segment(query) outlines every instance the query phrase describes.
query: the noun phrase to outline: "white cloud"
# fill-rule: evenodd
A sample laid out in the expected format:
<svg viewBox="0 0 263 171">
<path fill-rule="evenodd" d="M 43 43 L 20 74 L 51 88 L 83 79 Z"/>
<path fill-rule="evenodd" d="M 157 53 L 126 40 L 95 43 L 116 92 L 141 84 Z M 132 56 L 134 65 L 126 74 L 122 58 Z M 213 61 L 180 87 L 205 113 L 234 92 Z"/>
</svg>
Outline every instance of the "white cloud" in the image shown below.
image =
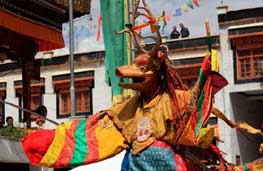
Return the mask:
<svg viewBox="0 0 263 171">
<path fill-rule="evenodd" d="M 88 37 L 80 41 L 79 40 L 78 49 L 76 49 L 76 51 L 81 52 L 87 52 L 97 50 L 104 50 L 104 43 L 102 39 L 100 41 L 96 41 L 96 37 L 95 36 L 89 37 Z"/>
</svg>

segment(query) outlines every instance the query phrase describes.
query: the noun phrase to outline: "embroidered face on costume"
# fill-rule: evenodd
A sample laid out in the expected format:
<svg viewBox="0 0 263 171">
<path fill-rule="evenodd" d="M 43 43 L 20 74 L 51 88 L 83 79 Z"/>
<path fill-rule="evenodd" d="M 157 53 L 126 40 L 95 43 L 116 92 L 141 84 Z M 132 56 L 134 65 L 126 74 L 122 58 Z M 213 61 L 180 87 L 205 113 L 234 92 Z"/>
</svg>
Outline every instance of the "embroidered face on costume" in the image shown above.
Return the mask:
<svg viewBox="0 0 263 171">
<path fill-rule="evenodd" d="M 153 130 L 152 132 L 152 124 L 150 119 L 146 116 L 144 117 L 143 117 L 138 121 L 137 125 L 136 134 L 136 138 L 138 142 L 142 142 L 147 140 L 148 139 L 149 139 L 152 134 Z"/>
</svg>

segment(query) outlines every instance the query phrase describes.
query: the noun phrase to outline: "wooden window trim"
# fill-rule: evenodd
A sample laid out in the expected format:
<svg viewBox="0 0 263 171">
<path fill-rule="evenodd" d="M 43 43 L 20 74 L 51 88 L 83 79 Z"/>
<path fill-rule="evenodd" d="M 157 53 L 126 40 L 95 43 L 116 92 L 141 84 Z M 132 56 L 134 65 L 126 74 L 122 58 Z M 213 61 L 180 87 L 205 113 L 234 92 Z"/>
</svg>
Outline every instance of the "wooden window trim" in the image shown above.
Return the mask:
<svg viewBox="0 0 263 171">
<path fill-rule="evenodd" d="M 70 75 L 68 74 L 62 74 L 60 75 L 56 75 L 52 76 L 53 81 L 52 81 L 56 95 L 56 100 L 57 118 L 65 118 L 70 116 Z M 84 71 L 82 72 L 77 72 L 76 71 L 74 80 L 75 86 L 75 93 L 83 91 L 88 91 L 89 93 L 89 98 L 90 104 L 89 102 L 90 107 L 90 111 L 86 112 L 77 112 L 76 110 L 76 115 L 88 115 L 92 113 L 92 89 L 94 86 L 94 71 Z M 61 94 L 62 94 L 64 93 L 66 94 L 65 107 L 68 109 L 63 108 L 61 98 Z M 83 98 L 84 94 L 83 96 L 82 94 L 80 98 Z M 84 101 L 83 99 L 80 101 Z M 76 93 L 75 96 L 76 98 Z M 64 111 L 66 112 L 61 112 Z"/>
<path fill-rule="evenodd" d="M 36 110 L 32 107 L 34 107 L 33 100 L 32 98 L 38 96 L 39 96 L 40 104 L 38 105 L 43 105 L 43 95 L 45 91 L 45 83 L 43 82 L 39 82 L 41 83 L 31 83 L 30 88 L 31 86 L 31 105 L 30 103 L 31 110 Z M 20 106 L 22 106 L 22 85 L 16 85 L 18 86 L 14 86 L 16 94 L 16 97 L 18 97 L 19 105 Z M 23 115 L 23 111 L 19 110 L 18 109 L 19 117 L 19 122 L 21 122 L 23 121 L 22 117 Z M 31 115 L 31 121 L 35 121 L 36 119 L 37 118 L 33 115 Z"/>
<path fill-rule="evenodd" d="M 199 73 L 201 67 L 201 63 L 196 63 L 192 64 L 187 64 L 176 66 L 176 68 L 177 72 L 180 77 L 180 78 L 187 87 L 191 88 L 193 86 L 192 83 L 196 81 L 198 79 Z M 189 70 L 196 72 L 192 74 L 185 74 L 184 71 L 191 71 Z"/>
<path fill-rule="evenodd" d="M 237 51 L 237 56 L 236 60 L 237 66 L 237 80 L 245 80 L 254 79 L 263 78 L 263 75 L 256 76 L 255 73 L 255 67 L 256 59 L 263 59 L 263 53 L 259 54 L 254 54 L 253 50 L 260 49 L 260 48 L 257 48 L 253 47 L 255 48 L 243 49 L 238 48 Z M 243 68 L 241 64 L 241 60 L 246 60 L 244 59 L 249 59 L 249 63 L 250 67 L 249 74 L 250 72 L 249 76 L 246 76 L 246 68 L 247 67 Z M 243 56 L 239 56 L 239 52 L 244 50 L 248 50 L 250 52 L 248 56 L 247 55 Z M 242 68 L 244 69 L 245 73 L 245 75 L 243 78 L 242 73 Z M 262 72 L 261 71 L 260 67 L 258 72 Z M 261 45 L 261 50 L 263 48 Z M 246 65 L 246 64 L 247 63 L 243 64 Z"/>
<path fill-rule="evenodd" d="M 59 87 L 61 88 L 55 88 L 57 96 L 57 118 L 65 118 L 70 116 L 70 90 L 68 88 L 66 89 Z M 81 97 L 82 99 L 81 101 L 84 103 L 80 104 L 83 106 L 80 108 L 84 109 L 80 112 L 76 111 L 76 115 L 80 116 L 81 115 L 88 115 L 92 114 L 92 87 L 94 86 L 89 86 L 91 87 L 76 87 L 75 93 L 81 92 L 88 91 L 90 104 L 90 111 L 85 111 L 85 97 L 82 93 Z M 64 111 L 65 111 L 62 104 L 61 94 L 65 94 L 67 95 L 66 99 L 67 98 L 66 104 L 67 108 L 66 112 L 61 112 Z"/>
<path fill-rule="evenodd" d="M 30 105 L 31 109 L 29 110 L 34 110 L 38 107 L 34 104 L 33 105 L 34 100 L 33 102 L 33 97 L 37 97 L 38 95 L 40 102 L 39 106 L 40 105 L 43 105 L 43 93 L 39 93 L 41 94 L 31 94 L 31 107 Z M 19 102 L 19 106 L 22 106 L 22 95 L 18 93 L 17 95 Z M 22 122 L 23 111 L 19 110 L 18 109 L 19 113 L 19 122 Z M 31 115 L 31 121 L 35 121 L 37 117 L 35 115 Z"/>
<path fill-rule="evenodd" d="M 62 90 L 58 92 L 57 93 L 57 118 L 62 118 L 69 117 L 70 115 L 70 91 L 68 90 Z M 83 110 L 79 111 L 76 110 L 76 115 L 88 115 L 92 114 L 92 89 L 88 88 L 79 88 L 75 90 L 75 93 L 77 93 L 81 92 L 81 109 Z M 88 91 L 90 103 L 90 111 L 85 111 L 86 107 L 85 106 L 85 97 L 84 93 L 87 91 Z M 64 94 L 66 95 L 66 106 L 67 110 L 65 110 L 62 100 L 61 95 Z M 65 111 L 67 112 L 62 112 Z"/>
</svg>

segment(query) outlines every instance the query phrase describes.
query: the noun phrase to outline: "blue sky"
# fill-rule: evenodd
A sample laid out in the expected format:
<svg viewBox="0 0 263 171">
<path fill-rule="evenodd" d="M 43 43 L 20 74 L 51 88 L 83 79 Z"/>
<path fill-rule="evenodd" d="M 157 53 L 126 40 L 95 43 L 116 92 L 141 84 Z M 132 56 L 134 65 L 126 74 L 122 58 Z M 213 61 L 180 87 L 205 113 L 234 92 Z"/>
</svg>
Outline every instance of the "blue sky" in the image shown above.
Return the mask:
<svg viewBox="0 0 263 171">
<path fill-rule="evenodd" d="M 171 19 L 168 23 L 164 30 L 166 35 L 168 36 L 172 29 L 173 25 L 178 25 L 182 22 L 190 31 L 190 37 L 194 37 L 205 36 L 205 30 L 204 23 L 206 16 L 209 20 L 212 34 L 218 34 L 217 13 L 216 7 L 220 5 L 221 0 L 199 0 L 200 7 L 194 6 L 194 9 L 188 8 L 188 12 L 184 13 L 180 16 L 174 16 L 175 10 L 182 7 L 185 4 L 191 0 L 147 0 L 147 2 L 156 16 L 160 15 L 164 9 L 166 13 L 171 15 Z M 99 0 L 92 0 L 91 9 L 92 20 L 90 20 L 89 16 L 84 16 L 75 20 L 75 52 L 84 52 L 104 49 L 103 40 L 102 36 L 100 41 L 96 41 L 97 24 L 97 20 L 99 13 Z M 263 7 L 263 0 L 223 0 L 224 5 L 228 5 L 228 10 L 235 10 L 248 8 Z M 63 54 L 68 52 L 68 45 L 67 40 L 66 42 L 66 48 L 54 51 L 57 54 Z M 68 29 L 67 24 L 63 24 L 63 32 L 65 39 L 69 38 L 68 37 Z"/>
</svg>

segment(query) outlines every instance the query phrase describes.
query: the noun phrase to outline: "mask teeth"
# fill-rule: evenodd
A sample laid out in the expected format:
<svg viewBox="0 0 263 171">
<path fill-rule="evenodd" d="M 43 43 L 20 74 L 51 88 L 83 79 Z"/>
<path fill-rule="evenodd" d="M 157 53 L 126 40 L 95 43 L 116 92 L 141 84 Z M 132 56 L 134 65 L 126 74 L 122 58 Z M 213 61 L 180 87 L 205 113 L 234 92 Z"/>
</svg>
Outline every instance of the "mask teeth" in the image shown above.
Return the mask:
<svg viewBox="0 0 263 171">
<path fill-rule="evenodd" d="M 153 72 L 152 71 L 148 71 L 143 74 L 146 76 L 148 76 L 153 74 Z"/>
</svg>

